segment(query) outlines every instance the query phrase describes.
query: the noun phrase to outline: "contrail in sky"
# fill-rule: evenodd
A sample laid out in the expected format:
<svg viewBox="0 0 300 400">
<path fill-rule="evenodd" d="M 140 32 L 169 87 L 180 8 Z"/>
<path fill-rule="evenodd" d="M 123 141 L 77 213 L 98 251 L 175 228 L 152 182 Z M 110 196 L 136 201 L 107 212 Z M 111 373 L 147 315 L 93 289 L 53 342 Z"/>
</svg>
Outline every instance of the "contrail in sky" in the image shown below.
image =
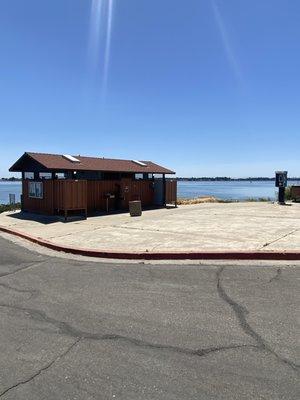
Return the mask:
<svg viewBox="0 0 300 400">
<path fill-rule="evenodd" d="M 106 94 L 108 75 L 108 71 L 110 59 L 111 41 L 112 27 L 113 7 L 113 0 L 106 0 L 108 1 L 107 8 L 108 6 L 107 13 L 107 21 L 106 40 L 105 45 L 104 62 L 103 83 L 103 90 Z"/>
<path fill-rule="evenodd" d="M 90 28 L 89 45 L 88 49 L 89 55 L 89 62 L 94 73 L 95 71 L 101 75 L 102 95 L 105 97 L 107 86 L 109 67 L 111 47 L 112 26 L 113 14 L 113 0 L 91 0 Z"/>
<path fill-rule="evenodd" d="M 90 23 L 89 46 L 88 50 L 89 52 L 89 61 L 94 68 L 97 63 L 97 52 L 99 48 L 101 29 L 101 18 L 103 11 L 103 0 L 92 0 L 91 2 Z"/>
<path fill-rule="evenodd" d="M 240 67 L 237 59 L 231 44 L 229 36 L 222 16 L 220 12 L 220 10 L 215 0 L 211 0 L 214 15 L 218 29 L 220 33 L 224 49 L 229 62 L 234 73 L 238 80 L 242 81 L 242 75 Z"/>
</svg>

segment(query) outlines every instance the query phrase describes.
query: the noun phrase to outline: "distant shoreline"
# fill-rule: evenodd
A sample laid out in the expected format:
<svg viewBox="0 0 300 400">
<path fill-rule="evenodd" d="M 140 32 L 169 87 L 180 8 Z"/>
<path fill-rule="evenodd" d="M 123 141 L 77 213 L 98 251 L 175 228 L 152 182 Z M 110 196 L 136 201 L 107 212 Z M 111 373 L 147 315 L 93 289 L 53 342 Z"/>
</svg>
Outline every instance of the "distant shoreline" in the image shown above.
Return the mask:
<svg viewBox="0 0 300 400">
<path fill-rule="evenodd" d="M 174 179 L 178 181 L 200 182 L 224 182 L 245 181 L 262 182 L 275 181 L 275 177 L 271 178 L 267 177 L 257 177 L 241 178 L 219 177 L 177 177 L 173 178 L 167 178 L 170 179 Z M 0 182 L 21 182 L 22 180 L 21 178 L 17 178 L 13 177 L 11 178 L 0 178 Z M 300 177 L 289 177 L 288 180 L 291 181 L 300 181 Z"/>
<path fill-rule="evenodd" d="M 208 182 L 219 182 L 246 181 L 265 182 L 271 181 L 275 181 L 275 178 L 261 177 L 238 178 L 220 177 L 198 177 L 200 178 L 193 177 L 189 178 L 183 177 L 179 177 L 174 179 L 178 180 L 176 181 L 180 181 L 203 182 L 201 181 Z M 296 181 L 300 180 L 300 177 L 289 177 L 288 180 L 291 181 Z"/>
<path fill-rule="evenodd" d="M 20 178 L 0 178 L 0 182 L 20 182 L 23 180 Z"/>
</svg>

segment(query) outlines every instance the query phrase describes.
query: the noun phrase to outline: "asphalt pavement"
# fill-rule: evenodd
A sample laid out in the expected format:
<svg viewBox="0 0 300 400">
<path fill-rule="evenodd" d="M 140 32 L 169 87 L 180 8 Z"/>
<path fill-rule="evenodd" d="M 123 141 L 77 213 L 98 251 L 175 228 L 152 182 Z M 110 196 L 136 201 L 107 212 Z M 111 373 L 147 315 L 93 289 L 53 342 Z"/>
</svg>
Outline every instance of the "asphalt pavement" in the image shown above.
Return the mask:
<svg viewBox="0 0 300 400">
<path fill-rule="evenodd" d="M 62 258 L 36 253 L 0 237 L 0 398 L 7 400 L 124 399 L 128 400 L 251 399 L 300 399 L 299 370 L 299 302 L 299 264 L 283 263 L 264 265 L 260 263 L 183 265 L 168 264 L 158 265 L 140 263 L 130 264 L 114 264 Z"/>
</svg>

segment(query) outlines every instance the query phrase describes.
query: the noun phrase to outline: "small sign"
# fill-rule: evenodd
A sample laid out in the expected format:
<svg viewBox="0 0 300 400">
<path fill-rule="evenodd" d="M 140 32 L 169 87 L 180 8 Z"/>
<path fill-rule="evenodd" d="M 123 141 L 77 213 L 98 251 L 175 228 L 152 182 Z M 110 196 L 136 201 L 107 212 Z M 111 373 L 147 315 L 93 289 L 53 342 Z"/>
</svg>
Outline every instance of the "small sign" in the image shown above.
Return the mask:
<svg viewBox="0 0 300 400">
<path fill-rule="evenodd" d="M 276 187 L 286 187 L 287 185 L 287 171 L 278 171 L 276 172 L 276 176 L 275 183 Z"/>
<path fill-rule="evenodd" d="M 11 205 L 16 204 L 15 194 L 9 194 L 9 204 Z"/>
</svg>

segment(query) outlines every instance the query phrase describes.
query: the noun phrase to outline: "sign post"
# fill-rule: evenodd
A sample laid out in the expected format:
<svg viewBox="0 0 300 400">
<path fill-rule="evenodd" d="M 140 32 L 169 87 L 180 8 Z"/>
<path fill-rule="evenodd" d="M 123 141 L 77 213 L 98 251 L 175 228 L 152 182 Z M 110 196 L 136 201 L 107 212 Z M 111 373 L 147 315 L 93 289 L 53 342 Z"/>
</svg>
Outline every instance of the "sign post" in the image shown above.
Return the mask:
<svg viewBox="0 0 300 400">
<path fill-rule="evenodd" d="M 10 192 L 9 197 L 9 203 L 11 206 L 16 204 L 16 198 L 15 194 L 11 194 Z M 15 208 L 12 209 L 15 210 Z"/>
<path fill-rule="evenodd" d="M 279 191 L 278 192 L 278 204 L 283 205 L 285 205 L 285 189 L 287 185 L 287 171 L 276 171 L 275 174 L 275 186 L 278 187 Z"/>
<path fill-rule="evenodd" d="M 15 194 L 9 194 L 9 204 L 11 205 L 15 204 L 16 200 L 15 202 Z"/>
</svg>

